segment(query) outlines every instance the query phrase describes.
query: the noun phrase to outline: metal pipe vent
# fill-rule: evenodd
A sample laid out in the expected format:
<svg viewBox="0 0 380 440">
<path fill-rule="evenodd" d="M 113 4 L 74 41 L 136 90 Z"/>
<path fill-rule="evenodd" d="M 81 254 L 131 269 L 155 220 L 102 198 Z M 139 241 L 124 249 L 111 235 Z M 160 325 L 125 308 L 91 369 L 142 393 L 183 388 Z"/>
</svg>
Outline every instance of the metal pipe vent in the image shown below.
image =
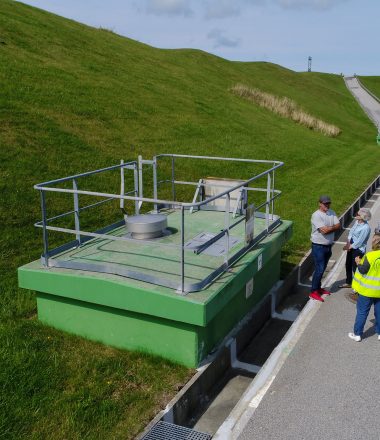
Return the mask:
<svg viewBox="0 0 380 440">
<path fill-rule="evenodd" d="M 126 224 L 128 231 L 133 239 L 150 239 L 160 237 L 164 235 L 167 227 L 167 217 L 162 214 L 147 214 L 143 215 L 130 216 L 126 218 Z"/>
</svg>

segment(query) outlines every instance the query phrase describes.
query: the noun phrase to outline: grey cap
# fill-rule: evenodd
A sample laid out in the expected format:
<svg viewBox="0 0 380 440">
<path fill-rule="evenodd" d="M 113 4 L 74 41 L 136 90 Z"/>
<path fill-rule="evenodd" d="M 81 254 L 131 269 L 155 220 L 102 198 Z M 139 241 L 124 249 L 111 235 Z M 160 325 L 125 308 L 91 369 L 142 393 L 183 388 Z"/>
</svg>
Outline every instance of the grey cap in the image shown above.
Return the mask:
<svg viewBox="0 0 380 440">
<path fill-rule="evenodd" d="M 322 203 L 331 203 L 331 200 L 329 196 L 325 195 L 321 195 L 319 198 L 319 202 Z"/>
</svg>

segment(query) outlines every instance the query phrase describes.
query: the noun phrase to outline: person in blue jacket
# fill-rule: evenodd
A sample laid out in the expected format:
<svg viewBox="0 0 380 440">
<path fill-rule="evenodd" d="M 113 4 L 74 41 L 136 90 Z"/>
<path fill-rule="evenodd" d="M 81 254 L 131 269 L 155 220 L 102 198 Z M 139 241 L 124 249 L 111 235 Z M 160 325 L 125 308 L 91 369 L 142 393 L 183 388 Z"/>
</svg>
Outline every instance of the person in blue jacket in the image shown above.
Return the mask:
<svg viewBox="0 0 380 440">
<path fill-rule="evenodd" d="M 351 288 L 353 276 L 357 268 L 356 259 L 358 257 L 362 258 L 365 253 L 368 240 L 369 239 L 371 230 L 368 222 L 371 218 L 370 210 L 366 208 L 360 208 L 355 218 L 356 220 L 349 233 L 347 243 L 344 248 L 347 252 L 346 257 L 346 283 L 339 285 L 339 288 Z"/>
</svg>

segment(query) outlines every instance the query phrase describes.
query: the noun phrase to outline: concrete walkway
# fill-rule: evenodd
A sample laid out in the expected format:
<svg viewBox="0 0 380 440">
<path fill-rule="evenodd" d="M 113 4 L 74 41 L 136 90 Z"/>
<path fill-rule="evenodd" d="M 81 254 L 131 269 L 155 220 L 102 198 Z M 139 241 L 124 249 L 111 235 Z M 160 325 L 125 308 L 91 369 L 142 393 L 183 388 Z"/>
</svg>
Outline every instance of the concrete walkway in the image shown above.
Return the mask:
<svg viewBox="0 0 380 440">
<path fill-rule="evenodd" d="M 374 123 L 378 127 L 380 127 L 380 103 L 365 90 L 361 86 L 357 78 L 355 77 L 344 77 L 347 86 L 351 92 L 357 100 L 363 109 Z"/>
<path fill-rule="evenodd" d="M 347 299 L 348 289 L 338 289 L 338 285 L 346 279 L 344 267 L 345 257 L 340 243 L 333 246 L 340 256 L 327 281 L 328 285 L 333 293 L 321 303 L 310 300 L 279 346 L 281 351 L 275 363 L 270 357 L 263 369 L 264 379 L 260 381 L 259 374 L 247 390 L 228 418 L 215 434 L 214 439 L 265 440 L 296 440 L 311 439 L 380 440 L 379 418 L 380 368 L 380 344 L 375 333 L 373 309 L 370 313 L 362 342 L 355 342 L 349 339 L 347 335 L 352 329 L 356 311 L 355 305 Z M 380 219 L 380 189 L 367 204 L 372 213 L 371 227 L 376 227 Z"/>
</svg>

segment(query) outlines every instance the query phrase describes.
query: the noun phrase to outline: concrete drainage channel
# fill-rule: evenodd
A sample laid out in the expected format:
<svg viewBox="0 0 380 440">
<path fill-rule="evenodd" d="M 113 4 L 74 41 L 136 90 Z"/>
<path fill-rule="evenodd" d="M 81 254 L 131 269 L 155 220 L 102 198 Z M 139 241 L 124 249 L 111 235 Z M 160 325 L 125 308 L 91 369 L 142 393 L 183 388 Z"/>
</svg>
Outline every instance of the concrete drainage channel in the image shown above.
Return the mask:
<svg viewBox="0 0 380 440">
<path fill-rule="evenodd" d="M 272 371 L 280 368 L 285 359 L 280 359 L 285 346 L 294 343 L 317 309 L 312 307 L 312 302 L 307 303 L 312 267 L 311 253 L 308 252 L 298 266 L 293 269 L 286 279 L 277 283 L 262 302 L 233 329 L 215 352 L 210 354 L 194 376 L 167 406 L 164 410 L 160 412 L 137 438 L 141 440 L 158 440 L 162 439 L 181 440 L 209 440 L 215 435 L 215 439 L 229 438 L 228 420 L 238 420 L 241 416 L 238 403 L 249 387 L 249 394 L 257 393 L 257 406 L 270 384 L 268 380 Z M 343 229 L 336 238 L 337 246 L 333 246 L 333 254 L 327 275 L 327 283 L 334 275 L 334 270 L 341 255 L 341 243 L 345 241 L 353 215 L 361 207 L 379 197 L 380 192 L 375 192 L 380 185 L 380 176 L 378 176 L 340 218 Z M 254 400 L 250 394 L 250 407 Z"/>
<path fill-rule="evenodd" d="M 199 435 L 204 432 L 212 436 L 230 413 L 271 353 L 291 326 L 292 322 L 287 319 L 280 319 L 281 313 L 276 313 L 276 317 L 272 318 L 280 286 L 276 285 L 272 291 L 238 327 L 227 337 L 216 352 L 211 354 L 193 377 L 168 405 L 166 409 L 155 418 L 138 438 L 146 440 L 166 438 L 175 439 L 201 439 L 202 437 L 181 436 L 183 432 L 179 432 L 177 437 L 172 430 L 172 436 L 152 436 L 158 428 L 163 429 L 165 424 L 168 430 L 172 429 L 172 424 L 183 427 L 192 428 L 193 433 Z M 302 304 L 294 304 L 294 311 L 297 307 L 301 310 Z M 306 295 L 302 295 L 303 302 L 306 303 Z M 298 299 L 297 294 L 292 299 Z"/>
</svg>

